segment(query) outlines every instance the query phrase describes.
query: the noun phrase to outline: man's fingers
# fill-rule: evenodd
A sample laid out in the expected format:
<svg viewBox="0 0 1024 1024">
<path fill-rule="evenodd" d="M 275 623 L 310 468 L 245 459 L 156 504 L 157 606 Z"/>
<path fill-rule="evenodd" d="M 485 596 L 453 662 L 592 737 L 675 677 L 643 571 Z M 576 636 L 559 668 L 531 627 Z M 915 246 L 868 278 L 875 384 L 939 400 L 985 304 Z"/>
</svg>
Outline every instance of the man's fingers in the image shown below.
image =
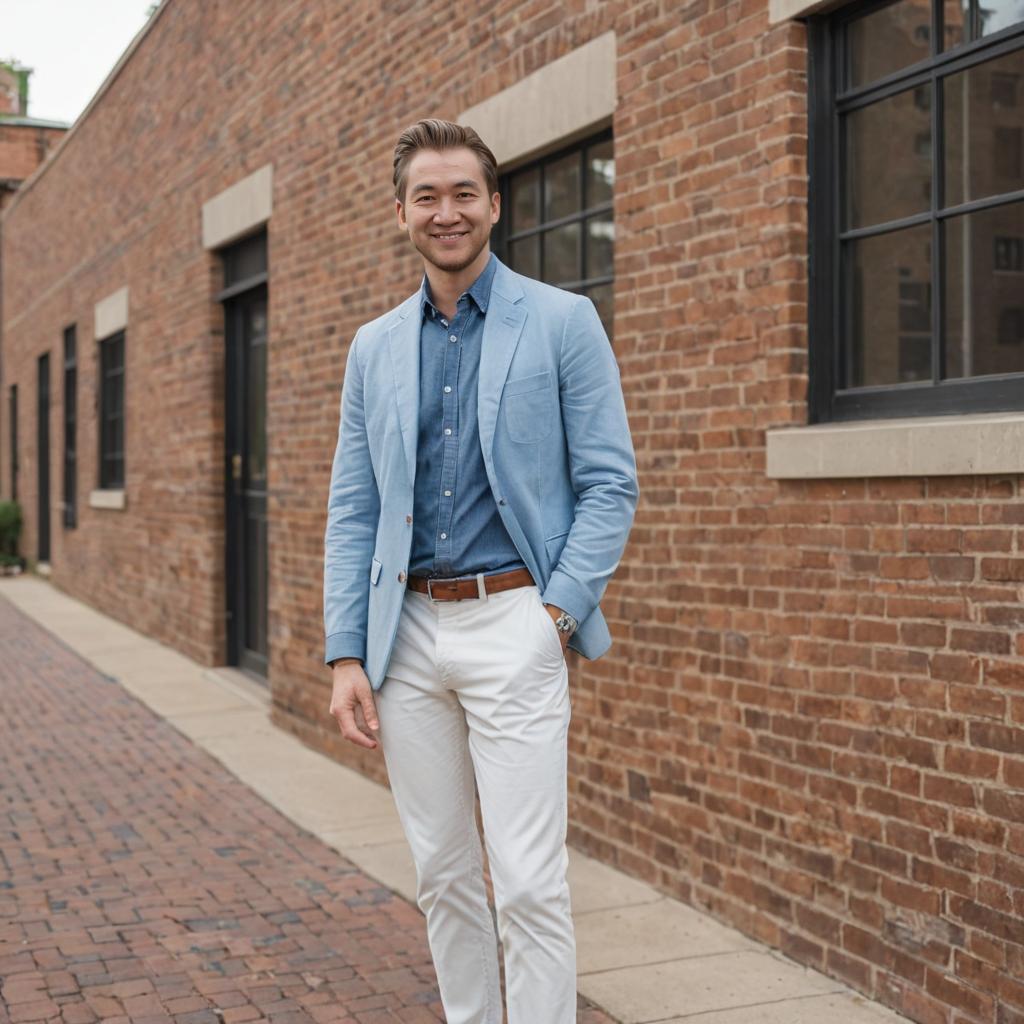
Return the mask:
<svg viewBox="0 0 1024 1024">
<path fill-rule="evenodd" d="M 365 720 L 369 727 L 374 730 L 379 729 L 379 724 L 376 712 L 374 700 L 368 686 L 360 695 L 361 706 Z"/>
<path fill-rule="evenodd" d="M 355 719 L 354 710 L 355 705 L 344 703 L 335 711 L 335 716 L 338 721 L 343 737 L 359 745 L 372 749 L 376 747 L 376 740 L 364 733 L 358 726 Z"/>
</svg>

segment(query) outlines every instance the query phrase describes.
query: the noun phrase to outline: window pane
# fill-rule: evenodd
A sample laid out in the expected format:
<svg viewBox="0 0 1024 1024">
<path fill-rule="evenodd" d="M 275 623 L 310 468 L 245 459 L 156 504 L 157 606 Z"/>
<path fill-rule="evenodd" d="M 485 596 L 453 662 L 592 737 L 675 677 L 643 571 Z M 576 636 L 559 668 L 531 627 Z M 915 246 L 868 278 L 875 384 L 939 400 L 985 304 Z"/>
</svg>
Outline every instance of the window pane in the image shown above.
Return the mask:
<svg viewBox="0 0 1024 1024">
<path fill-rule="evenodd" d="M 930 57 L 931 0 L 900 0 L 850 22 L 846 28 L 847 88 L 862 86 Z"/>
<path fill-rule="evenodd" d="M 544 178 L 544 220 L 550 221 L 579 212 L 582 204 L 580 186 L 580 156 L 578 150 L 546 166 Z"/>
<path fill-rule="evenodd" d="M 1024 188 L 1024 134 L 1021 130 L 1024 111 L 1014 104 L 1020 91 L 1019 83 L 1024 77 L 1024 48 L 948 77 L 943 83 L 945 134 L 946 205 L 954 205 L 974 199 Z"/>
<path fill-rule="evenodd" d="M 102 451 L 104 459 L 109 458 L 110 454 L 115 450 L 116 440 L 116 426 L 117 420 L 106 414 L 102 422 L 101 432 L 102 442 Z"/>
<path fill-rule="evenodd" d="M 850 354 L 846 374 L 850 387 L 876 386 L 931 379 L 931 225 L 921 226 L 846 243 L 844 247 L 847 322 L 845 350 Z"/>
<path fill-rule="evenodd" d="M 586 158 L 586 202 L 588 208 L 612 201 L 614 185 L 614 160 L 612 139 L 589 147 Z"/>
<path fill-rule="evenodd" d="M 540 235 L 535 235 L 511 243 L 509 249 L 509 264 L 512 269 L 531 278 L 540 279 Z"/>
<path fill-rule="evenodd" d="M 512 234 L 523 230 L 537 226 L 539 222 L 539 200 L 540 170 L 536 167 L 513 176 L 510 182 L 509 192 L 511 209 L 510 214 L 510 225 Z"/>
<path fill-rule="evenodd" d="M 973 0 L 945 0 L 945 48 L 950 49 L 963 43 L 973 41 L 1024 21 L 1024 0 Z"/>
<path fill-rule="evenodd" d="M 267 271 L 267 237 L 264 231 L 249 238 L 232 245 L 225 253 L 225 287 Z"/>
<path fill-rule="evenodd" d="M 549 283 L 560 285 L 579 280 L 582 276 L 580 264 L 580 222 L 573 222 L 547 232 L 543 235 L 544 267 L 544 280 Z"/>
<path fill-rule="evenodd" d="M 845 118 L 847 173 L 845 218 L 847 227 L 854 228 L 887 222 L 926 211 L 930 206 L 932 140 L 930 120 L 930 102 L 923 101 L 920 90 L 910 90 L 852 112 Z"/>
<path fill-rule="evenodd" d="M 266 427 L 265 420 L 266 398 L 266 360 L 267 356 L 266 331 L 266 309 L 262 305 L 258 307 L 248 306 L 244 314 L 249 320 L 244 329 L 246 340 L 246 408 L 247 452 L 246 484 L 249 488 L 260 489 L 266 487 Z"/>
<path fill-rule="evenodd" d="M 950 219 L 946 222 L 945 351 L 947 377 L 975 377 L 993 374 L 1024 372 L 1024 202 Z"/>
<path fill-rule="evenodd" d="M 587 278 L 610 277 L 613 273 L 614 222 L 610 214 L 591 218 L 587 221 L 586 252 L 586 264 L 585 273 Z"/>
<path fill-rule="evenodd" d="M 115 416 L 120 415 L 122 411 L 122 402 L 123 394 L 121 384 L 122 378 L 119 373 L 114 373 L 108 379 L 106 414 L 109 416 Z"/>
</svg>

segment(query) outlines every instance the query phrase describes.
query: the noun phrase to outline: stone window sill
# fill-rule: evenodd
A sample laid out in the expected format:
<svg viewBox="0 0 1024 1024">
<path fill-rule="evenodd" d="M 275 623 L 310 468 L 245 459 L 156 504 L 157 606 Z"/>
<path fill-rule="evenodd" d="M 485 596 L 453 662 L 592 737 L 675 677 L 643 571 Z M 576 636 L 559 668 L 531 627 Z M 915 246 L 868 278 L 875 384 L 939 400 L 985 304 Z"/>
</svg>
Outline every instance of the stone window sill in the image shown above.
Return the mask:
<svg viewBox="0 0 1024 1024">
<path fill-rule="evenodd" d="M 863 421 L 771 430 L 766 433 L 767 476 L 772 479 L 811 479 L 1011 474 L 1024 473 L 1024 412 Z"/>
<path fill-rule="evenodd" d="M 91 508 L 121 510 L 125 509 L 125 493 L 123 489 L 98 489 L 90 492 L 89 499 L 89 504 Z"/>
</svg>

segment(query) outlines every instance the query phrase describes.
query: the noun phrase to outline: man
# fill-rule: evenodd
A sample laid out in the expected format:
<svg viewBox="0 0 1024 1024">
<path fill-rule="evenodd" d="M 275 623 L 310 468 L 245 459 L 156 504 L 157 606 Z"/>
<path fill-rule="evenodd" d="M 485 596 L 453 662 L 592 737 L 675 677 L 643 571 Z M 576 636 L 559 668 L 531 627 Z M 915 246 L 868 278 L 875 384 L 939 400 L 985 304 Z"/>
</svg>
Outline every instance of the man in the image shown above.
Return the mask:
<svg viewBox="0 0 1024 1024">
<path fill-rule="evenodd" d="M 395 149 L 394 180 L 398 223 L 422 257 L 425 274 L 420 290 L 389 313 L 359 329 L 349 349 L 328 504 L 324 591 L 326 660 L 333 672 L 332 710 L 346 739 L 373 750 L 381 742 L 394 798 L 417 868 L 417 889 L 448 1024 L 502 1024 L 497 943 L 486 894 L 473 797 L 478 790 L 504 956 L 509 1024 L 567 1024 L 576 1020 L 575 947 L 566 872 L 567 732 L 570 714 L 565 647 L 596 659 L 611 643 L 598 603 L 623 551 L 638 496 L 635 463 L 616 362 L 591 300 L 516 275 L 491 255 L 488 238 L 500 212 L 495 157 L 473 130 L 447 122 L 424 119 L 402 134 Z"/>
</svg>

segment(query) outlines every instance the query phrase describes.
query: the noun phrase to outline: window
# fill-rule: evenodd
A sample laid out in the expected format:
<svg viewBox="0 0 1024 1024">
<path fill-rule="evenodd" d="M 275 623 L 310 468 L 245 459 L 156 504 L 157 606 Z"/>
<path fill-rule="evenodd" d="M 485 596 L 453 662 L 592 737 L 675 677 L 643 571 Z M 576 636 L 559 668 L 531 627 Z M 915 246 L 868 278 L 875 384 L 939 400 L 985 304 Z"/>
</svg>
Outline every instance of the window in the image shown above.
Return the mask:
<svg viewBox="0 0 1024 1024">
<path fill-rule="evenodd" d="M 499 246 L 504 262 L 519 273 L 591 297 L 610 337 L 612 332 L 614 223 L 613 218 L 614 165 L 613 140 L 608 131 L 505 175 L 501 182 L 502 206 Z"/>
<path fill-rule="evenodd" d="M 76 327 L 73 325 L 64 330 L 64 394 L 63 398 L 64 420 L 63 502 L 63 523 L 66 528 L 75 528 L 76 522 Z"/>
<path fill-rule="evenodd" d="M 890 0 L 851 5 L 810 22 L 811 421 L 1024 409 L 1024 338 L 1021 331 L 1021 240 L 1024 236 L 1024 140 L 1017 97 L 1024 74 L 1024 7 L 1019 0 L 959 0 Z"/>
<path fill-rule="evenodd" d="M 124 485 L 124 332 L 121 331 L 99 342 L 100 372 L 100 404 L 99 485 L 101 489 L 121 489 Z"/>
<path fill-rule="evenodd" d="M 18 477 L 18 459 L 17 426 L 18 419 L 17 404 L 17 385 L 10 385 L 9 409 L 10 417 L 10 428 L 9 433 L 10 437 L 11 489 L 11 500 L 16 502 L 18 495 L 17 489 Z"/>
</svg>

